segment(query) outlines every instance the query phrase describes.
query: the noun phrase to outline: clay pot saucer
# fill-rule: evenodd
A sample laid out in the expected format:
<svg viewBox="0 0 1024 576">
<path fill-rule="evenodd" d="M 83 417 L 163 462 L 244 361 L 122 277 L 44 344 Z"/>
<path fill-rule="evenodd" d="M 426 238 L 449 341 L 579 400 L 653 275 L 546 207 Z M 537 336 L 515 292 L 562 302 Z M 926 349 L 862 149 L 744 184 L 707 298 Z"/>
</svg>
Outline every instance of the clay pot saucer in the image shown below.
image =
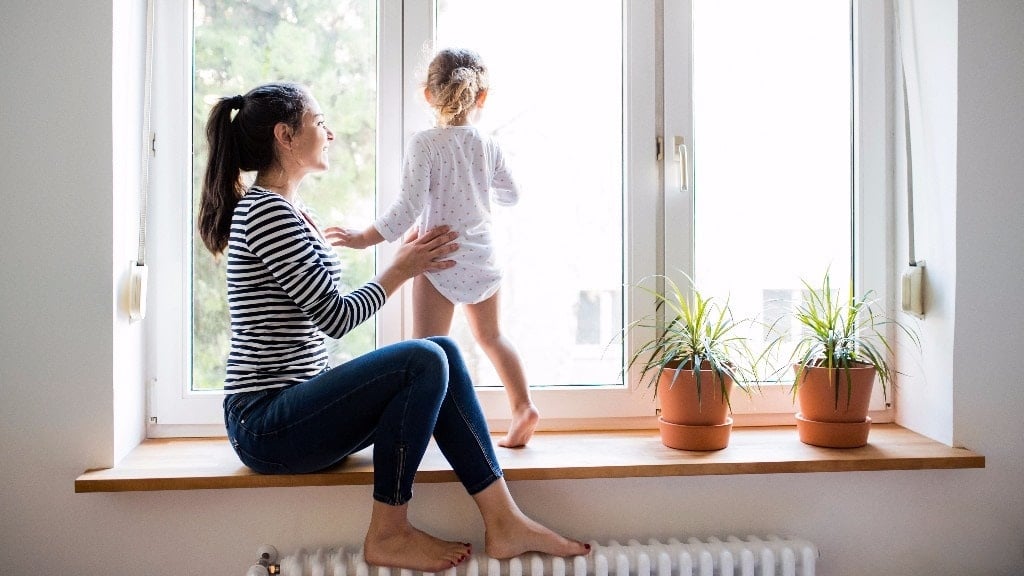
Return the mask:
<svg viewBox="0 0 1024 576">
<path fill-rule="evenodd" d="M 807 444 L 823 447 L 838 448 L 854 448 L 866 445 L 870 429 L 871 418 L 867 416 L 863 422 L 822 422 L 805 418 L 800 412 L 796 416 L 798 433 L 801 441 Z"/>
<path fill-rule="evenodd" d="M 733 419 L 728 417 L 723 425 L 699 425 L 695 426 L 670 423 L 659 417 L 659 426 L 662 442 L 665 446 L 676 449 L 698 451 L 710 451 L 723 449 L 728 445 Z"/>
</svg>

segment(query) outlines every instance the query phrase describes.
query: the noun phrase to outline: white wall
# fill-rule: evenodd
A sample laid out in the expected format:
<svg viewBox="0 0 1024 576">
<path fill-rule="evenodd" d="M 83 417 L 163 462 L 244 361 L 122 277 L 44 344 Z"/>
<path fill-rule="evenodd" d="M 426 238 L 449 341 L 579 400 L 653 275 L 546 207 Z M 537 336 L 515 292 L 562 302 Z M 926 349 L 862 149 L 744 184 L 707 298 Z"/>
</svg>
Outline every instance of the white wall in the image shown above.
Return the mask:
<svg viewBox="0 0 1024 576">
<path fill-rule="evenodd" d="M 956 227 L 957 119 L 957 0 L 899 0 L 900 18 L 899 38 L 907 76 L 906 83 L 910 110 L 915 202 L 915 260 L 925 264 L 926 321 L 922 322 L 909 315 L 900 314 L 899 320 L 916 329 L 922 339 L 920 351 L 916 350 L 902 337 L 898 364 L 903 375 L 897 378 L 898 423 L 948 444 L 953 442 L 953 380 L 949 377 L 953 368 L 952 354 L 955 313 L 954 300 L 957 275 Z M 897 76 L 892 80 L 897 87 L 894 106 L 896 132 L 895 193 L 896 205 L 897 275 L 908 268 L 909 256 L 906 205 L 905 116 L 900 89 L 901 79 Z"/>
<path fill-rule="evenodd" d="M 1016 489 L 1006 506 L 994 506 L 989 521 L 1017 535 L 1017 562 L 1022 563 L 1024 526 L 1024 420 L 1019 413 L 1024 404 L 1024 373 L 1005 360 L 1018 358 L 1024 348 L 1024 161 L 1024 2 L 1013 0 L 961 3 L 959 22 L 960 46 L 957 166 L 957 247 L 956 328 L 954 334 L 954 440 L 977 448 L 989 458 L 991 475 L 1001 477 Z M 990 487 L 980 489 L 998 503 Z"/>
<path fill-rule="evenodd" d="M 52 0 L 9 3 L 0 22 L 0 69 L 5 81 L 0 97 L 0 169 L 3 198 L 0 214 L 3 296 L 0 303 L 0 562 L 5 574 L 242 575 L 262 542 L 274 543 L 287 552 L 298 547 L 359 542 L 369 511 L 368 487 L 342 487 L 74 495 L 73 480 L 84 469 L 114 460 L 114 388 L 134 371 L 120 367 L 138 339 L 114 305 L 113 288 L 131 251 L 115 245 L 132 229 L 112 191 L 131 187 L 120 168 L 138 161 L 130 147 L 112 142 L 131 133 L 131 122 L 120 125 L 113 118 L 127 112 L 111 105 L 113 36 L 114 8 Z M 1016 0 L 970 0 L 958 4 L 956 191 L 935 201 L 955 205 L 956 271 L 943 276 L 943 289 L 956 298 L 943 313 L 955 315 L 955 347 L 933 351 L 952 358 L 953 439 L 983 453 L 989 465 L 984 470 L 894 472 L 534 482 L 515 482 L 511 487 L 525 509 L 543 521 L 581 538 L 790 532 L 813 539 L 821 548 L 820 574 L 1018 574 L 1024 571 L 1024 423 L 1014 412 L 1024 406 L 1021 370 L 1000 362 L 1024 349 L 1024 226 L 1023 108 L 1018 101 L 1024 92 L 1024 4 Z M 413 507 L 423 526 L 444 536 L 483 542 L 468 498 L 453 484 L 418 486 Z"/>
</svg>

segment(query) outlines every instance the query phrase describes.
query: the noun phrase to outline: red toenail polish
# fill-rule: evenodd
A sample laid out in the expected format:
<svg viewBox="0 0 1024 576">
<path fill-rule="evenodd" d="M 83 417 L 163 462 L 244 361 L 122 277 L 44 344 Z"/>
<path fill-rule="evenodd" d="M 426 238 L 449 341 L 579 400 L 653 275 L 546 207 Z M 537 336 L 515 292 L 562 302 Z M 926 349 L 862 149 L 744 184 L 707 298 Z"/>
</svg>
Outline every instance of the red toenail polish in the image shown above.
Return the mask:
<svg viewBox="0 0 1024 576">
<path fill-rule="evenodd" d="M 584 547 L 589 551 L 591 549 L 591 545 L 588 543 L 589 544 L 584 544 Z"/>
</svg>

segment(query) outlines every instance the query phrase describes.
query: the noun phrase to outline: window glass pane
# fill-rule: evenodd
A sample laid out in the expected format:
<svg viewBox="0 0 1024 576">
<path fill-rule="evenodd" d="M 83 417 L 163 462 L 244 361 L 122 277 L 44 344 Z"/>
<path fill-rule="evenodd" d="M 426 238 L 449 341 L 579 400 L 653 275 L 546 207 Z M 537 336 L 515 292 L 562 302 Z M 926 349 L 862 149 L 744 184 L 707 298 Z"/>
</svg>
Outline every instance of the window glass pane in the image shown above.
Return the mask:
<svg viewBox="0 0 1024 576">
<path fill-rule="evenodd" d="M 330 150 L 330 171 L 306 178 L 301 196 L 325 225 L 343 220 L 370 222 L 374 218 L 376 117 L 376 1 L 368 0 L 200 0 L 194 2 L 193 151 L 193 205 L 196 209 L 206 162 L 205 122 L 211 107 L 220 97 L 242 93 L 261 83 L 286 80 L 308 85 L 319 102 L 336 139 Z M 230 336 L 224 263 L 217 264 L 195 234 L 192 249 L 192 389 L 197 390 L 221 390 Z M 374 348 L 374 324 L 369 321 L 339 341 L 331 341 L 332 364 Z M 342 250 L 338 252 L 344 264 L 345 291 L 372 277 L 374 268 L 373 251 Z"/>
<path fill-rule="evenodd" d="M 494 207 L 494 231 L 505 275 L 501 293 L 502 330 L 519 351 L 531 386 L 621 383 L 622 347 L 607 345 L 622 327 L 623 241 L 623 39 L 622 4 L 616 1 L 466 0 L 438 0 L 436 40 L 438 47 L 464 47 L 477 51 L 489 68 L 491 87 L 478 127 L 498 138 L 523 189 L 519 204 L 511 208 Z M 474 342 L 460 311 L 452 331 L 466 352 L 478 386 L 501 385 L 488 359 Z"/>
<path fill-rule="evenodd" d="M 730 297 L 730 304 L 738 317 L 758 316 L 771 323 L 785 311 L 787 303 L 802 298 L 802 278 L 817 288 L 826 270 L 831 270 L 832 286 L 847 289 L 851 275 L 851 12 L 849 0 L 694 0 L 693 27 L 695 278 L 704 292 Z"/>
</svg>

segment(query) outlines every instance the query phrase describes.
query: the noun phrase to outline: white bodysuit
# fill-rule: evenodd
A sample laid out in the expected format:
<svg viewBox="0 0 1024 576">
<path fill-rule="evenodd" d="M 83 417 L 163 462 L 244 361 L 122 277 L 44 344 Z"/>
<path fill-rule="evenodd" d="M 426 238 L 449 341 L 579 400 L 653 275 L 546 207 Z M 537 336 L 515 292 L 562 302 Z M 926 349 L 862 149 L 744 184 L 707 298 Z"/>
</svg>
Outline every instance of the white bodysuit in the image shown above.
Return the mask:
<svg viewBox="0 0 1024 576">
<path fill-rule="evenodd" d="M 478 303 L 492 296 L 500 286 L 502 274 L 496 263 L 490 232 L 491 218 L 490 200 L 502 206 L 513 206 L 519 198 L 518 187 L 507 167 L 502 152 L 495 142 L 470 125 L 427 129 L 413 136 L 405 157 L 400 196 L 373 225 L 388 242 L 397 241 L 418 219 L 420 232 L 442 225 L 447 225 L 459 233 L 459 249 L 451 256 L 457 265 L 444 270 L 425 272 L 426 276 L 440 293 L 454 303 Z"/>
</svg>

